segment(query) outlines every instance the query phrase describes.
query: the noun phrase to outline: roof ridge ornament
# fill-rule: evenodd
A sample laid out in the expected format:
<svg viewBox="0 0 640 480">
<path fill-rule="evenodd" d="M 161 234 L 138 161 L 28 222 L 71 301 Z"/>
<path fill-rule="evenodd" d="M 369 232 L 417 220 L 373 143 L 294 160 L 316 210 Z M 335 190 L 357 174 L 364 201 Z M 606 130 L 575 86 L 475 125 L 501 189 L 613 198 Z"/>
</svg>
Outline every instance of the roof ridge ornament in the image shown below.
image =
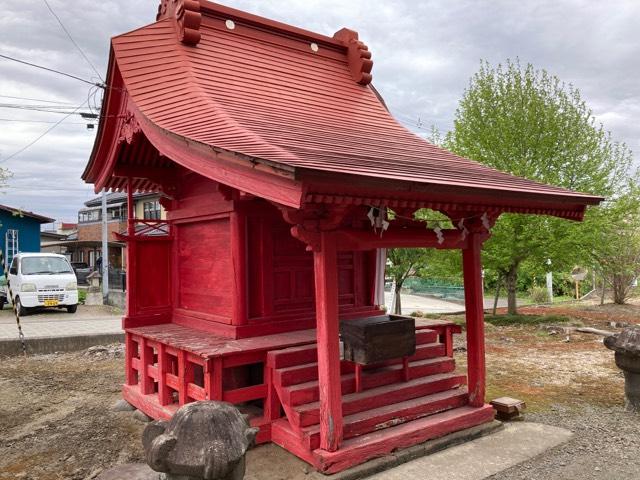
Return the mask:
<svg viewBox="0 0 640 480">
<path fill-rule="evenodd" d="M 343 43 L 348 48 L 347 56 L 349 69 L 355 81 L 362 85 L 367 85 L 371 83 L 372 79 L 371 71 L 374 63 L 371 59 L 371 53 L 363 42 L 358 40 L 358 33 L 347 28 L 343 28 L 334 34 L 333 38 Z"/>
<path fill-rule="evenodd" d="M 178 34 L 179 39 L 182 43 L 193 46 L 197 45 L 201 38 L 200 28 L 202 19 L 200 0 L 161 0 L 156 18 L 157 21 L 167 18 L 173 18 L 177 23 L 179 29 Z"/>
</svg>

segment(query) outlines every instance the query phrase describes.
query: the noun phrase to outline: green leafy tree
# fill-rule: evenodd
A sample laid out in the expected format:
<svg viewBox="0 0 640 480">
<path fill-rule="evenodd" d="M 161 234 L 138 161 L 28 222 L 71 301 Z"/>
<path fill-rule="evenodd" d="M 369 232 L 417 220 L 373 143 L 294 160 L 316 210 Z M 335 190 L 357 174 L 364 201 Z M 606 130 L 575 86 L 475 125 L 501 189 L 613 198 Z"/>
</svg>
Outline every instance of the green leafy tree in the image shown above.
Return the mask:
<svg viewBox="0 0 640 480">
<path fill-rule="evenodd" d="M 414 276 L 424 277 L 447 277 L 459 275 L 461 266 L 460 255 L 454 252 L 432 249 L 410 248 L 400 248 L 387 250 L 388 264 L 386 270 L 386 275 L 392 278 L 395 284 L 394 297 L 394 302 L 391 309 L 394 314 L 401 314 L 401 290 L 407 278 Z M 438 227 L 442 229 L 453 228 L 449 218 L 439 212 L 428 209 L 421 209 L 416 211 L 412 220 L 416 220 L 424 224 L 424 228 L 431 229 Z M 397 218 L 397 214 L 391 211 L 388 216 L 392 223 Z"/>
<path fill-rule="evenodd" d="M 416 275 L 417 271 L 426 263 L 427 250 L 416 248 L 399 248 L 395 249 L 389 249 L 387 253 L 388 259 L 388 264 L 386 270 L 386 274 L 394 280 L 394 302 L 391 308 L 393 314 L 401 314 L 401 290 L 404 283 L 408 277 Z"/>
<path fill-rule="evenodd" d="M 631 185 L 627 192 L 611 201 L 606 202 L 603 206 L 590 212 L 590 217 L 586 224 L 587 251 L 597 272 L 612 292 L 614 302 L 618 304 L 625 304 L 631 292 L 633 281 L 640 276 L 640 190 L 636 185 Z"/>
<path fill-rule="evenodd" d="M 531 65 L 523 66 L 517 61 L 493 67 L 486 62 L 482 63 L 478 72 L 473 76 L 456 112 L 453 130 L 446 135 L 443 145 L 456 153 L 503 171 L 538 181 L 579 191 L 608 196 L 620 191 L 629 174 L 632 158 L 627 146 L 612 141 L 610 134 L 595 122 L 592 112 L 581 98 L 577 89 L 542 70 L 537 70 Z M 519 270 L 524 263 L 543 265 L 547 258 L 551 258 L 555 269 L 570 267 L 584 259 L 585 241 L 580 224 L 555 218 L 510 214 L 503 214 L 495 225 L 492 236 L 485 244 L 483 259 L 485 267 L 496 274 L 507 288 L 509 313 L 517 313 L 516 298 Z"/>
</svg>

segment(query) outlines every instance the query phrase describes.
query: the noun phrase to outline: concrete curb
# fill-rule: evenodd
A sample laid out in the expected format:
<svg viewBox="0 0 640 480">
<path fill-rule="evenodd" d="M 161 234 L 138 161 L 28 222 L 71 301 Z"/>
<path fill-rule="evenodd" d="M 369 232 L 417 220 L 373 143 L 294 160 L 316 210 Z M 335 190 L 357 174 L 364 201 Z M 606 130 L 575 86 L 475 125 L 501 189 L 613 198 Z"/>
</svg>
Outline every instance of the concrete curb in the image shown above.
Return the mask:
<svg viewBox="0 0 640 480">
<path fill-rule="evenodd" d="M 453 446 L 467 442 L 495 432 L 504 428 L 503 423 L 495 420 L 493 422 L 469 428 L 405 449 L 399 450 L 389 455 L 371 460 L 363 464 L 333 475 L 324 475 L 318 472 L 311 473 L 307 478 L 314 480 L 356 480 L 376 474 L 424 456 L 432 454 Z"/>
<path fill-rule="evenodd" d="M 124 333 L 112 333 L 106 334 L 76 335 L 57 337 L 29 337 L 25 339 L 27 350 L 27 354 L 48 354 L 58 352 L 68 352 L 82 350 L 97 345 L 101 345 L 124 342 Z M 0 357 L 5 356 L 16 356 L 22 354 L 22 347 L 19 339 L 0 339 Z"/>
</svg>

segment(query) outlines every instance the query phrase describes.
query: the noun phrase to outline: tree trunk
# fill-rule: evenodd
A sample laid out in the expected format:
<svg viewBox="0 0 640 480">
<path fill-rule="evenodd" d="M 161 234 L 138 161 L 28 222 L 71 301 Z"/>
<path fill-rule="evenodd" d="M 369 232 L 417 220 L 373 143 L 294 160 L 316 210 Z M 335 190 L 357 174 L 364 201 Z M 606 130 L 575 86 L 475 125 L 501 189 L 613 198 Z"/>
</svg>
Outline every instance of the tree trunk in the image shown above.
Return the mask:
<svg viewBox="0 0 640 480">
<path fill-rule="evenodd" d="M 613 274 L 613 295 L 614 303 L 622 305 L 625 304 L 628 293 L 628 280 L 626 275 L 618 274 Z"/>
<path fill-rule="evenodd" d="M 508 314 L 513 315 L 517 315 L 517 279 L 518 265 L 516 264 L 510 266 L 505 277 L 505 284 L 507 292 L 508 304 Z"/>
<path fill-rule="evenodd" d="M 401 296 L 400 291 L 402 287 L 402 283 L 396 283 L 395 287 L 394 298 L 394 302 L 392 308 L 392 313 L 398 315 L 402 315 L 401 306 Z"/>
<path fill-rule="evenodd" d="M 600 301 L 600 305 L 604 305 L 605 301 L 606 289 L 606 284 L 604 276 L 604 274 L 601 279 L 602 289 Z"/>
<path fill-rule="evenodd" d="M 496 291 L 494 301 L 492 315 L 496 315 L 497 308 L 499 299 L 499 296 L 503 281 L 503 276 L 499 274 L 496 286 Z"/>
</svg>

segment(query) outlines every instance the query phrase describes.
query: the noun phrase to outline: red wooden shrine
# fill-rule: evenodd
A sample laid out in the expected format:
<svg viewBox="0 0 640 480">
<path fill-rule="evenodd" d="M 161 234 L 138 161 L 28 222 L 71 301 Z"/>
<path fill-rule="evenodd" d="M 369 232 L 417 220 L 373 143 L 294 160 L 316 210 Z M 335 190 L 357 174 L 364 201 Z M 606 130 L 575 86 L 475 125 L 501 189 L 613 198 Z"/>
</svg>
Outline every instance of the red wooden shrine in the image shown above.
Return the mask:
<svg viewBox="0 0 640 480">
<path fill-rule="evenodd" d="M 494 220 L 503 212 L 544 214 L 580 220 L 586 207 L 602 199 L 513 177 L 449 153 L 412 134 L 393 119 L 371 83 L 372 56 L 355 32 L 343 28 L 331 38 L 202 0 L 162 0 L 156 22 L 113 39 L 101 119 L 95 147 L 83 178 L 100 189 L 163 192 L 167 221 L 136 220 L 130 201 L 128 230 L 120 239 L 127 242 L 126 372 L 123 397 L 154 418 L 167 418 L 185 402 L 207 399 L 230 401 L 248 412 L 260 431 L 258 442 L 275 442 L 324 472 L 333 473 L 400 448 L 493 420 L 493 410 L 485 402 L 484 342 L 480 253 Z M 361 368 L 339 359 L 339 322 L 382 314 L 377 288 L 378 249 L 396 247 L 461 248 L 465 283 L 468 374 L 456 372 L 451 339 L 457 326 L 441 321 L 418 321 L 415 355 Z M 410 219 L 419 208 L 430 208 L 447 214 L 458 228 L 435 233 Z M 396 215 L 385 232 L 373 228 L 368 213 L 392 210 Z"/>
</svg>

